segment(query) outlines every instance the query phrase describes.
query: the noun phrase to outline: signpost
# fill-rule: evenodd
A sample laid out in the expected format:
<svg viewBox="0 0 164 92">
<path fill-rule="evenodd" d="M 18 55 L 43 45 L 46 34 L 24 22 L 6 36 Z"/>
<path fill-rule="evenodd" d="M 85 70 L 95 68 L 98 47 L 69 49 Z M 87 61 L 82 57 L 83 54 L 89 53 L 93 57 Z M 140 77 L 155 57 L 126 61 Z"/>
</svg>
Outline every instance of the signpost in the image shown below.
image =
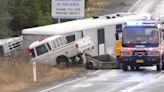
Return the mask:
<svg viewBox="0 0 164 92">
<path fill-rule="evenodd" d="M 77 19 L 84 18 L 85 14 L 85 0 L 52 0 L 52 17 L 58 19 L 58 20 L 63 19 Z"/>
<path fill-rule="evenodd" d="M 35 84 L 37 82 L 36 69 L 36 62 L 33 62 L 33 80 Z"/>
</svg>

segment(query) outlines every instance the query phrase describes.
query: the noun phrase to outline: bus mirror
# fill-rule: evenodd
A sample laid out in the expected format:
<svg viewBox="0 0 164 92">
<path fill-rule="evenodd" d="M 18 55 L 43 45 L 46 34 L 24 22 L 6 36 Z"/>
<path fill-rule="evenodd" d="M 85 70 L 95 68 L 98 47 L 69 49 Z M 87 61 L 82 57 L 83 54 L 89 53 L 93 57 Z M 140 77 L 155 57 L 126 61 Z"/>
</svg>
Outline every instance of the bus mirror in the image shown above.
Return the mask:
<svg viewBox="0 0 164 92">
<path fill-rule="evenodd" d="M 118 33 L 115 33 L 115 36 L 116 40 L 119 40 L 119 36 Z"/>
</svg>

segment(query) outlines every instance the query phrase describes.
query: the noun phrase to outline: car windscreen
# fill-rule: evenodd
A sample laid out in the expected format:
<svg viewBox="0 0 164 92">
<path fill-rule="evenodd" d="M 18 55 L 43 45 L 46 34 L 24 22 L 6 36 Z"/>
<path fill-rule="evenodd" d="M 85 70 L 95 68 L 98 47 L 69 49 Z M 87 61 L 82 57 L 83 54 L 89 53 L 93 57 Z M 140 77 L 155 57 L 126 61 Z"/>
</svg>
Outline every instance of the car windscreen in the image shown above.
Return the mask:
<svg viewBox="0 0 164 92">
<path fill-rule="evenodd" d="M 132 47 L 136 45 L 145 45 L 145 47 L 154 47 L 158 46 L 159 42 L 159 36 L 158 31 L 156 27 L 125 27 L 123 30 L 123 35 L 122 33 L 123 37 L 123 40 L 122 38 L 123 42 L 123 46 L 126 47 Z"/>
<path fill-rule="evenodd" d="M 43 45 L 41 45 L 37 47 L 36 46 L 36 50 L 37 56 L 39 56 L 43 54 L 48 52 L 48 50 L 45 45 L 44 43 Z"/>
<path fill-rule="evenodd" d="M 3 46 L 0 46 L 0 55 L 1 57 L 4 53 L 3 48 Z"/>
</svg>

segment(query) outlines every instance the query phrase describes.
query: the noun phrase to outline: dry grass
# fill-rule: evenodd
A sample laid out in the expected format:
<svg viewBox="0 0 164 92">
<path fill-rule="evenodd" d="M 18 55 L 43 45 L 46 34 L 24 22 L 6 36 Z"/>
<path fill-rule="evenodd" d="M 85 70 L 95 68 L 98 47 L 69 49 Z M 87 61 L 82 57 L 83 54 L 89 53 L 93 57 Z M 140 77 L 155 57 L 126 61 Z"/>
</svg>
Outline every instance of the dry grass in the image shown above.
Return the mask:
<svg viewBox="0 0 164 92">
<path fill-rule="evenodd" d="M 111 10 L 112 9 L 122 6 L 127 6 L 130 5 L 126 3 L 126 0 L 117 0 L 119 1 L 112 0 L 110 5 L 108 6 Z"/>
<path fill-rule="evenodd" d="M 110 0 L 89 0 L 87 1 L 86 10 L 86 17 L 90 17 L 95 15 L 95 14 L 101 10 L 107 5 L 108 5 L 109 2 L 110 4 Z"/>
<path fill-rule="evenodd" d="M 4 58 L 0 58 L 0 92 L 16 92 L 29 87 L 33 85 L 34 85 L 32 77 L 32 64 L 28 62 L 26 62 L 22 59 Z M 51 66 L 39 64 L 37 64 L 37 74 L 38 82 L 36 84 L 38 85 L 54 81 L 59 80 L 66 78 L 75 74 L 77 74 L 83 71 L 85 69 L 80 68 L 76 68 L 62 69 L 55 68 Z"/>
<path fill-rule="evenodd" d="M 107 11 L 105 10 L 110 11 L 107 9 L 112 9 L 117 8 L 122 6 L 125 7 L 123 6 L 128 6 L 130 5 L 126 3 L 126 0 L 88 0 L 86 7 L 86 17 L 97 16 L 102 14 L 98 14 L 102 11 Z"/>
</svg>

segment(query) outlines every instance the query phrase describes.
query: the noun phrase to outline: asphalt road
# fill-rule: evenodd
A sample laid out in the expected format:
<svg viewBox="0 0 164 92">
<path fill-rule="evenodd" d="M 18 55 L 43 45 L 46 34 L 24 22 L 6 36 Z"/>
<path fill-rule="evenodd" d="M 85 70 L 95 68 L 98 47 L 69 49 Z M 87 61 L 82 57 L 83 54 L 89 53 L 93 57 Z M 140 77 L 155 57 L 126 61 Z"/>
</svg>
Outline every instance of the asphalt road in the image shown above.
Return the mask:
<svg viewBox="0 0 164 92">
<path fill-rule="evenodd" d="M 155 16 L 159 17 L 159 16 L 163 17 L 164 15 L 164 0 L 159 0 L 159 2 L 155 3 L 158 5 L 153 8 L 151 13 Z"/>
<path fill-rule="evenodd" d="M 66 81 L 62 83 L 56 84 L 52 84 L 49 86 L 45 87 L 41 87 L 28 92 L 163 92 L 164 82 L 163 78 L 164 78 L 163 72 L 158 72 L 156 71 L 156 67 L 152 67 L 150 68 L 145 68 L 140 71 L 131 71 L 125 72 L 121 70 L 105 70 L 89 71 L 89 73 L 85 76 L 77 78 L 71 79 L 73 80 Z"/>
<path fill-rule="evenodd" d="M 56 84 L 56 83 L 48 85 L 33 89 L 27 92 L 164 92 L 164 71 L 158 72 L 156 71 L 156 67 L 151 67 L 149 68 L 144 68 L 140 71 L 131 71 L 125 72 L 121 70 L 100 70 L 88 71 L 88 74 L 85 76 L 75 78 Z M 142 2 L 139 2 L 135 4 L 129 11 L 130 12 L 134 12 L 143 13 L 148 12 L 156 16 L 160 16 L 164 15 L 164 0 L 138 0 Z"/>
</svg>

